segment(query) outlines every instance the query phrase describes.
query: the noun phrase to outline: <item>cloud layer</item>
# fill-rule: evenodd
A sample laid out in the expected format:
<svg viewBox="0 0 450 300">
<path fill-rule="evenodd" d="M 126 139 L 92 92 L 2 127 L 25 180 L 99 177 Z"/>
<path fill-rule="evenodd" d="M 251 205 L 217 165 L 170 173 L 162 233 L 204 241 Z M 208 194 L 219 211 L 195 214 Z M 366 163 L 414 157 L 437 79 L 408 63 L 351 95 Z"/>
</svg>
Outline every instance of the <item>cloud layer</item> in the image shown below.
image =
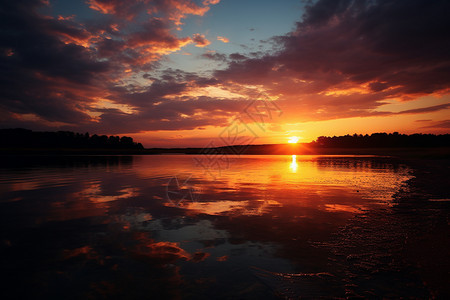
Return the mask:
<svg viewBox="0 0 450 300">
<path fill-rule="evenodd" d="M 198 59 L 215 61 L 226 65 L 222 69 L 212 70 L 210 75 L 173 69 L 161 69 L 161 64 L 167 56 L 191 44 L 206 49 L 214 38 L 225 44 L 231 40 L 222 36 L 208 37 L 204 31 L 184 37 L 179 31 L 188 16 L 204 16 L 217 1 L 206 0 L 202 3 L 186 0 L 136 0 L 130 1 L 108 0 L 88 0 L 87 5 L 98 17 L 82 22 L 75 16 L 51 16 L 41 13 L 48 3 L 38 0 L 2 1 L 0 12 L 0 91 L 0 127 L 26 127 L 34 129 L 65 129 L 115 134 L 162 130 L 189 130 L 213 126 L 226 126 L 232 117 L 240 112 L 257 93 L 263 91 L 275 99 L 285 114 L 277 122 L 301 122 L 356 117 L 428 113 L 449 109 L 449 104 L 430 105 L 426 107 L 411 107 L 400 112 L 392 112 L 378 109 L 391 101 L 408 102 L 425 95 L 441 96 L 449 94 L 450 80 L 450 22 L 447 13 L 450 9 L 449 1 L 382 1 L 320 0 L 309 5 L 291 33 L 281 36 L 276 36 L 266 42 L 277 46 L 271 52 L 226 54 L 206 50 Z M 435 123 L 427 128 L 449 128 L 445 122 Z"/>
<path fill-rule="evenodd" d="M 335 118 L 366 115 L 389 99 L 395 99 L 405 101 L 414 99 L 420 95 L 437 94 L 447 94 L 450 86 L 450 33 L 446 28 L 450 28 L 450 22 L 444 13 L 450 9 L 450 3 L 443 1 L 411 1 L 407 3 L 399 1 L 346 1 L 322 0 L 308 7 L 302 21 L 297 23 L 295 30 L 288 35 L 272 38 L 278 43 L 282 45 L 281 50 L 274 54 L 261 57 L 230 62 L 228 69 L 215 72 L 222 81 L 238 83 L 261 84 L 273 95 L 279 95 L 286 103 L 286 107 L 296 107 L 295 113 L 304 120 Z"/>
</svg>

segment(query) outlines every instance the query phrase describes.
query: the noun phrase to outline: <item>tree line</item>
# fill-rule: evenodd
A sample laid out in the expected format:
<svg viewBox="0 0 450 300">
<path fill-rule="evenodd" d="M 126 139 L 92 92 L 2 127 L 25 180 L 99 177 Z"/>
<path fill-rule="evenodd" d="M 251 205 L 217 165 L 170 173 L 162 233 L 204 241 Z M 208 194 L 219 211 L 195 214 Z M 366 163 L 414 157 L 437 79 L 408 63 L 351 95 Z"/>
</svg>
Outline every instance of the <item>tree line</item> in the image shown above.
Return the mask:
<svg viewBox="0 0 450 300">
<path fill-rule="evenodd" d="M 142 149 L 144 148 L 141 143 L 134 142 L 133 138 L 125 136 L 112 136 L 83 133 L 85 134 L 68 131 L 46 132 L 40 132 L 19 128 L 14 129 L 0 129 L 0 134 L 1 148 L 62 148 L 85 149 Z"/>
<path fill-rule="evenodd" d="M 14 129 L 0 129 L 0 148 L 59 148 L 82 149 L 144 149 L 141 143 L 134 142 L 133 138 L 125 136 L 112 136 L 83 133 L 77 133 L 69 131 L 45 132 L 40 132 L 19 128 Z M 395 132 L 393 133 L 374 133 L 370 135 L 365 135 L 357 134 L 331 137 L 322 135 L 308 145 L 316 148 L 382 148 L 427 147 L 450 147 L 450 134 L 434 135 L 436 134 L 414 134 L 408 135 Z M 255 147 L 269 147 L 271 145 L 253 145 Z"/>
<path fill-rule="evenodd" d="M 330 148 L 392 148 L 396 147 L 400 148 L 405 147 L 446 147 L 450 146 L 450 134 L 434 135 L 436 134 L 413 134 L 409 135 L 405 134 L 400 134 L 397 132 L 392 133 L 374 133 L 370 135 L 366 134 L 366 135 L 357 134 L 331 137 L 325 136 L 320 136 L 310 144 L 315 147 Z"/>
</svg>

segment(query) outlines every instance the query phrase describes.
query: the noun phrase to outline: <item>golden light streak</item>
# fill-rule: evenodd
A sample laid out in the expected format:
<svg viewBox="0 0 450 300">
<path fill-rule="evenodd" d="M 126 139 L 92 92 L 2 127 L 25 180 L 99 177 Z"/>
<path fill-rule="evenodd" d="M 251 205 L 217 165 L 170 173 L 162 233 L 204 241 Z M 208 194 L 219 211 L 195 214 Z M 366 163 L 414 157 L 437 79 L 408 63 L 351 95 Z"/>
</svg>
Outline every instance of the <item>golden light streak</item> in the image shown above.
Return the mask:
<svg viewBox="0 0 450 300">
<path fill-rule="evenodd" d="M 292 155 L 292 162 L 290 164 L 290 168 L 293 173 L 296 173 L 298 168 L 298 164 L 296 159 L 296 155 Z"/>
</svg>

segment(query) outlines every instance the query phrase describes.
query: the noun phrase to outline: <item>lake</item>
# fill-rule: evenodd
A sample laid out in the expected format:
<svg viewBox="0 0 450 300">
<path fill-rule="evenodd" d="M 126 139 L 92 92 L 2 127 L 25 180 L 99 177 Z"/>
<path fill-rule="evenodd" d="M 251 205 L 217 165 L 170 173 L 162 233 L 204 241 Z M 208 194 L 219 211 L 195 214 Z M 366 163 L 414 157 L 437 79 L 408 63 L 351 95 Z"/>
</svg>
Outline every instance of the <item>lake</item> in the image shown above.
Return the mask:
<svg viewBox="0 0 450 300">
<path fill-rule="evenodd" d="M 3 281 L 6 295 L 51 299 L 103 299 L 108 298 L 147 299 L 269 299 L 307 297 L 336 297 L 381 295 L 389 297 L 427 295 L 422 283 L 406 264 L 396 262 L 398 249 L 404 242 L 404 236 L 392 211 L 396 209 L 395 197 L 411 177 L 412 167 L 387 157 L 353 156 L 269 156 L 260 155 L 233 157 L 172 155 L 143 156 L 37 156 L 6 160 L 2 164 L 0 181 L 1 265 L 8 278 Z"/>
</svg>

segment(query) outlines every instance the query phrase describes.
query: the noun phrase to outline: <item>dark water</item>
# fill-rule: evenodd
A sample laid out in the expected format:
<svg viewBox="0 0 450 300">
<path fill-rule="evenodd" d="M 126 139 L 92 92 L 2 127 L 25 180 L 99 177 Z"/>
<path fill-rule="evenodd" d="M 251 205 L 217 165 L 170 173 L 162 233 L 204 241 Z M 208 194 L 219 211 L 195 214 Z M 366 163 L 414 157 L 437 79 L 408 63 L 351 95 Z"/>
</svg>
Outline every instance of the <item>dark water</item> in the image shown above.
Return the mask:
<svg viewBox="0 0 450 300">
<path fill-rule="evenodd" d="M 421 282 L 407 266 L 395 261 L 397 248 L 404 242 L 404 236 L 393 234 L 398 228 L 384 219 L 396 206 L 394 196 L 411 176 L 411 168 L 387 158 L 366 157 L 300 156 L 246 156 L 230 161 L 205 160 L 205 156 L 164 155 L 160 156 L 132 156 L 32 157 L 2 161 L 0 182 L 1 268 L 4 275 L 2 293 L 8 296 L 65 299 L 224 299 L 231 298 L 250 299 L 338 297 L 356 296 L 415 297 L 427 296 Z"/>
</svg>

